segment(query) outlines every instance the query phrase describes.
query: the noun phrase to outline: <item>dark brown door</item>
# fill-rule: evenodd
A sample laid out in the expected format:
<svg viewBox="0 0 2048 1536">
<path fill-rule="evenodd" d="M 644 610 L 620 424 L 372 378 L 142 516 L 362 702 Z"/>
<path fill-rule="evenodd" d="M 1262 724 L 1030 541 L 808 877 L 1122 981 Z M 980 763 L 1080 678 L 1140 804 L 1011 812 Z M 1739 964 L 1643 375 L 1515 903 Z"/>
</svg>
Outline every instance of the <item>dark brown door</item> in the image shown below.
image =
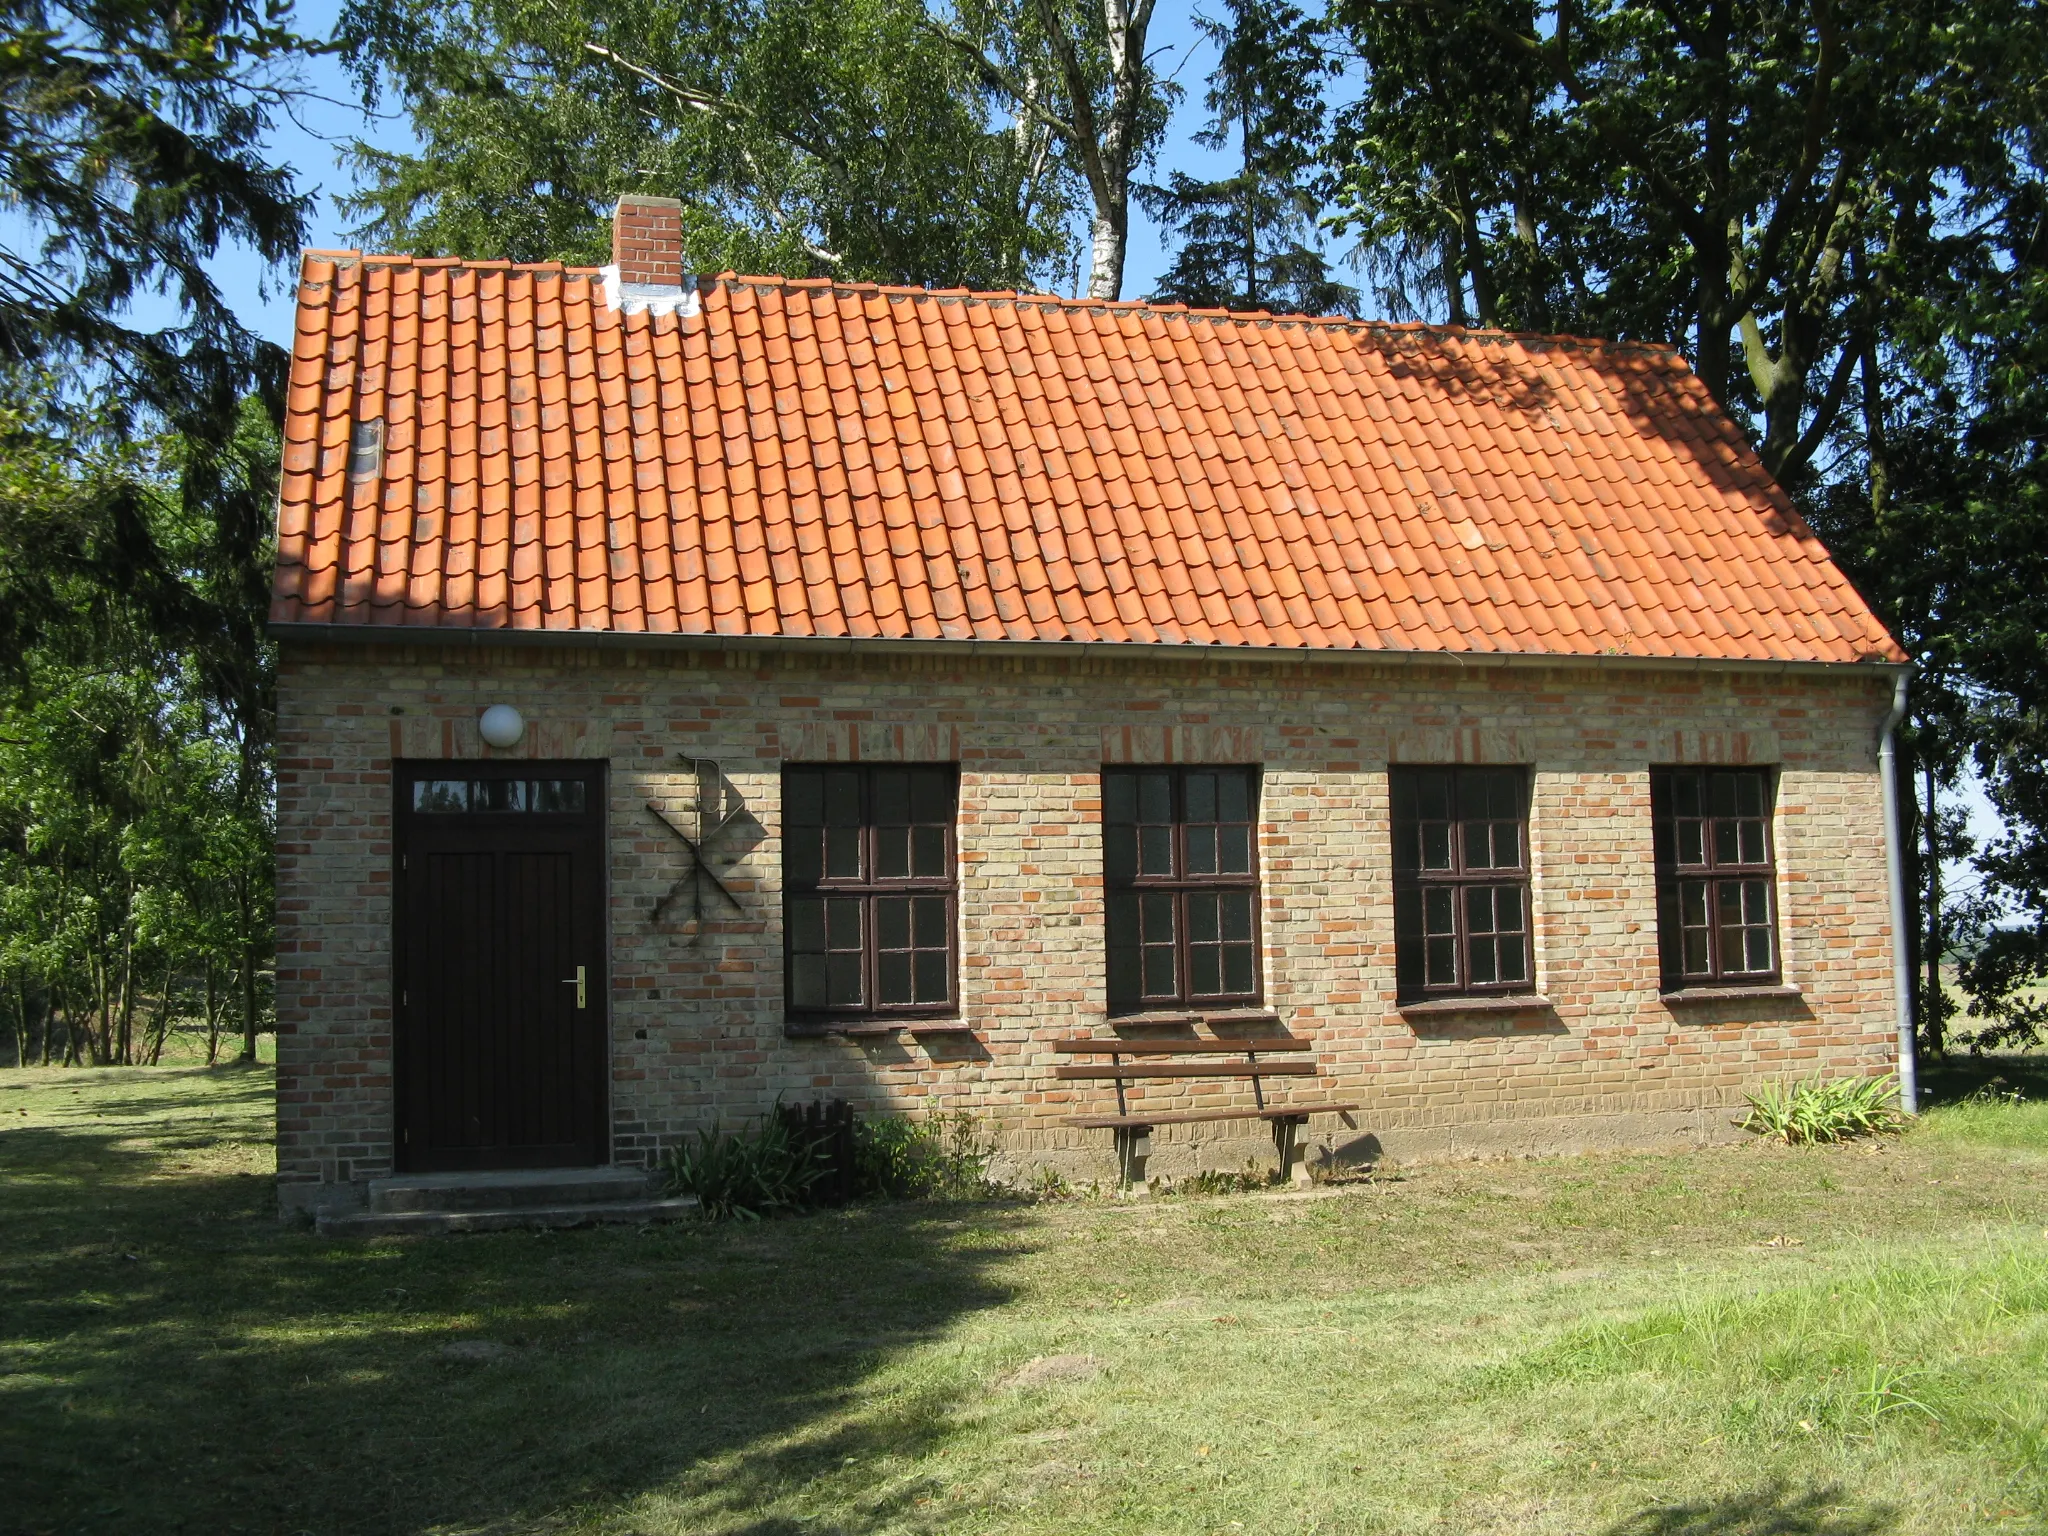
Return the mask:
<svg viewBox="0 0 2048 1536">
<path fill-rule="evenodd" d="M 608 980 L 604 924 L 603 765 L 577 762 L 467 763 L 401 763 L 395 775 L 397 880 L 395 908 L 397 1163 L 405 1171 L 588 1165 L 606 1162 L 605 1103 Z"/>
</svg>

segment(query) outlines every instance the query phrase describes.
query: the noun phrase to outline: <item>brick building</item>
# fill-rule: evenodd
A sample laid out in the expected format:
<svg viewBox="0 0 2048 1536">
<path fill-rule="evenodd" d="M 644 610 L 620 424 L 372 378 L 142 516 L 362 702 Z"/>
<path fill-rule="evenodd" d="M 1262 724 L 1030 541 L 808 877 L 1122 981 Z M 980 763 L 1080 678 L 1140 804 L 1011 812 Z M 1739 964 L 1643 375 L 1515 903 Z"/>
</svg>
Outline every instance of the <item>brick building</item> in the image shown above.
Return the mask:
<svg viewBox="0 0 2048 1536">
<path fill-rule="evenodd" d="M 279 1172 L 286 1207 L 345 1205 L 390 1171 L 645 1162 L 691 1129 L 811 1096 L 987 1116 L 1010 1164 L 1106 1172 L 1111 1138 L 1067 1122 L 1104 1106 L 1112 1085 L 1059 1073 L 1059 1039 L 1285 1038 L 1312 1046 L 1317 1094 L 1358 1107 L 1309 1122 L 1317 1150 L 1359 1159 L 1719 1137 L 1743 1089 L 1768 1076 L 1889 1070 L 1899 1025 L 1879 748 L 1904 657 L 1679 358 L 1666 348 L 1116 304 L 681 273 L 675 205 L 630 199 L 609 269 L 308 254 L 302 275 L 272 624 L 280 641 Z M 1146 1084 L 1147 1105 L 1214 1115 L 1162 1129 L 1154 1165 L 1166 1171 L 1272 1155 L 1248 1080 L 1188 1078 Z"/>
</svg>

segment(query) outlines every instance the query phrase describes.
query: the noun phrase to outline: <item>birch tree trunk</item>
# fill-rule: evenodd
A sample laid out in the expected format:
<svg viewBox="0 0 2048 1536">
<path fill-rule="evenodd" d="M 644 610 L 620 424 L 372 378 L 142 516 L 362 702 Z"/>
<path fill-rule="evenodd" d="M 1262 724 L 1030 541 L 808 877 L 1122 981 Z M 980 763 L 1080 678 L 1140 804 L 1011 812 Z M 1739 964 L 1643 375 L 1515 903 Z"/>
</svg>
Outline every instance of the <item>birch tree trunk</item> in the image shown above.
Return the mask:
<svg viewBox="0 0 2048 1536">
<path fill-rule="evenodd" d="M 254 920 L 248 876 L 244 873 L 238 877 L 238 898 L 242 922 L 243 944 L 241 984 L 243 1007 L 243 1045 L 239 1061 L 254 1064 L 258 1058 L 258 1020 L 257 1003 L 258 992 L 257 971 L 259 952 L 253 926 Z"/>
<path fill-rule="evenodd" d="M 1155 0 L 1100 0 L 1108 65 L 1107 102 L 1103 112 L 1096 111 L 1098 82 L 1090 78 L 1072 28 L 1054 0 L 1034 0 L 1039 20 L 1057 62 L 1068 111 L 1060 127 L 1079 162 L 1093 202 L 1090 272 L 1087 291 L 1090 298 L 1112 301 L 1121 298 L 1128 241 L 1132 170 L 1144 146 L 1140 141 L 1140 117 L 1154 90 L 1146 59 L 1146 41 Z"/>
<path fill-rule="evenodd" d="M 147 1034 L 146 1064 L 153 1067 L 159 1064 L 166 1040 L 173 1007 L 175 970 L 173 957 L 167 952 L 157 1011 Z"/>
<path fill-rule="evenodd" d="M 133 883 L 130 881 L 127 904 L 130 914 L 121 950 L 120 1018 L 115 1059 L 119 1065 L 132 1065 L 134 1060 L 133 1021 L 137 1001 L 136 990 L 133 918 Z"/>
<path fill-rule="evenodd" d="M 209 952 L 205 964 L 205 1011 L 208 1031 L 206 1060 L 209 1067 L 217 1064 L 220 1045 L 220 1026 L 225 1002 L 220 994 L 218 965 L 214 956 Z"/>
</svg>

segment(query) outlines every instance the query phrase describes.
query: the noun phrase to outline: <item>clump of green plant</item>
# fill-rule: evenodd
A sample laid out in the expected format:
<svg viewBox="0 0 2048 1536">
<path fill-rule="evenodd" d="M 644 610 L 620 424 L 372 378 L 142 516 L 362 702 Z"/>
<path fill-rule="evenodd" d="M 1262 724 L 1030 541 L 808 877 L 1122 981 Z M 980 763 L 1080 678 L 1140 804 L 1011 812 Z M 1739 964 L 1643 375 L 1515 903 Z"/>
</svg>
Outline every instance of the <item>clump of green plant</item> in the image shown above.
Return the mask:
<svg viewBox="0 0 2048 1536">
<path fill-rule="evenodd" d="M 978 1118 L 964 1111 L 914 1119 L 898 1116 L 850 1116 L 805 1115 L 778 1108 L 737 1133 L 714 1126 L 671 1149 L 664 1162 L 666 1188 L 673 1194 L 695 1196 L 706 1219 L 756 1219 L 769 1214 L 863 1198 L 928 1199 L 982 1199 L 1009 1193 L 987 1175 L 996 1150 L 996 1139 Z M 844 1165 L 849 1153 L 852 1164 L 850 1178 Z"/>
<path fill-rule="evenodd" d="M 1278 1180 L 1278 1173 L 1249 1161 L 1243 1171 L 1208 1169 L 1174 1180 L 1163 1192 L 1178 1195 L 1221 1195 L 1257 1192 L 1272 1187 Z"/>
<path fill-rule="evenodd" d="M 1041 1165 L 1021 1188 L 1021 1193 L 1032 1199 L 1047 1201 L 1072 1198 L 1078 1193 L 1071 1182 L 1054 1167 Z"/>
<path fill-rule="evenodd" d="M 965 1110 L 947 1114 L 935 1113 L 916 1119 L 897 1116 L 863 1116 L 855 1125 L 856 1186 L 859 1194 L 889 1198 L 984 1199 L 1003 1192 L 987 1173 L 997 1149 L 995 1138 L 978 1118 Z"/>
<path fill-rule="evenodd" d="M 2028 1102 L 2023 1088 L 2014 1086 L 2001 1076 L 1994 1076 L 1991 1080 L 1980 1086 L 1960 1102 L 1973 1106 L 2007 1108 L 2015 1108 Z"/>
<path fill-rule="evenodd" d="M 1744 1097 L 1750 1108 L 1740 1128 L 1791 1144 L 1814 1144 L 1897 1131 L 1904 1123 L 1896 1104 L 1897 1078 L 1883 1076 L 1766 1084 Z"/>
<path fill-rule="evenodd" d="M 747 1128 L 729 1134 L 719 1124 L 699 1131 L 696 1137 L 671 1148 L 665 1162 L 666 1187 L 671 1194 L 695 1196 L 705 1219 L 752 1219 L 805 1206 L 824 1171 L 813 1144 L 792 1134 L 779 1115 L 771 1113 Z"/>
</svg>

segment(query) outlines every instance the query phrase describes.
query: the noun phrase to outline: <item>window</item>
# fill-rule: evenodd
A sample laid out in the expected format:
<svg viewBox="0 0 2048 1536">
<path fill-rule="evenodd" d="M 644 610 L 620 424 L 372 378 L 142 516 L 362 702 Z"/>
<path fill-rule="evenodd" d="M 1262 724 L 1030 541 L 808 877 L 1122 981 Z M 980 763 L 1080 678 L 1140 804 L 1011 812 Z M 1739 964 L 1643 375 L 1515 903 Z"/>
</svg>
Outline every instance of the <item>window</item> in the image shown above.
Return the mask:
<svg viewBox="0 0 2048 1536">
<path fill-rule="evenodd" d="M 1721 981 L 1774 982 L 1780 977 L 1774 906 L 1775 867 L 1772 835 L 1773 775 L 1769 769 L 1653 769 L 1652 792 L 1662 968 L 1666 990 Z"/>
<path fill-rule="evenodd" d="M 949 1013 L 955 1009 L 955 816 L 958 774 L 952 765 L 927 766 L 790 766 L 783 775 L 786 990 L 788 1012 L 816 1017 Z"/>
<path fill-rule="evenodd" d="M 1257 768 L 1185 768 L 1104 769 L 1103 775 L 1109 1005 L 1113 1011 L 1193 1004 L 1242 1005 L 1259 1000 L 1256 834 Z"/>
<path fill-rule="evenodd" d="M 477 779 L 425 778 L 412 781 L 411 808 L 417 814 L 582 814 L 586 808 L 586 783 L 580 779 L 481 778 Z"/>
<path fill-rule="evenodd" d="M 1405 1002 L 1447 997 L 1533 992 L 1525 771 L 1519 768 L 1397 767 L 1390 770 L 1394 853 L 1397 995 Z"/>
</svg>

